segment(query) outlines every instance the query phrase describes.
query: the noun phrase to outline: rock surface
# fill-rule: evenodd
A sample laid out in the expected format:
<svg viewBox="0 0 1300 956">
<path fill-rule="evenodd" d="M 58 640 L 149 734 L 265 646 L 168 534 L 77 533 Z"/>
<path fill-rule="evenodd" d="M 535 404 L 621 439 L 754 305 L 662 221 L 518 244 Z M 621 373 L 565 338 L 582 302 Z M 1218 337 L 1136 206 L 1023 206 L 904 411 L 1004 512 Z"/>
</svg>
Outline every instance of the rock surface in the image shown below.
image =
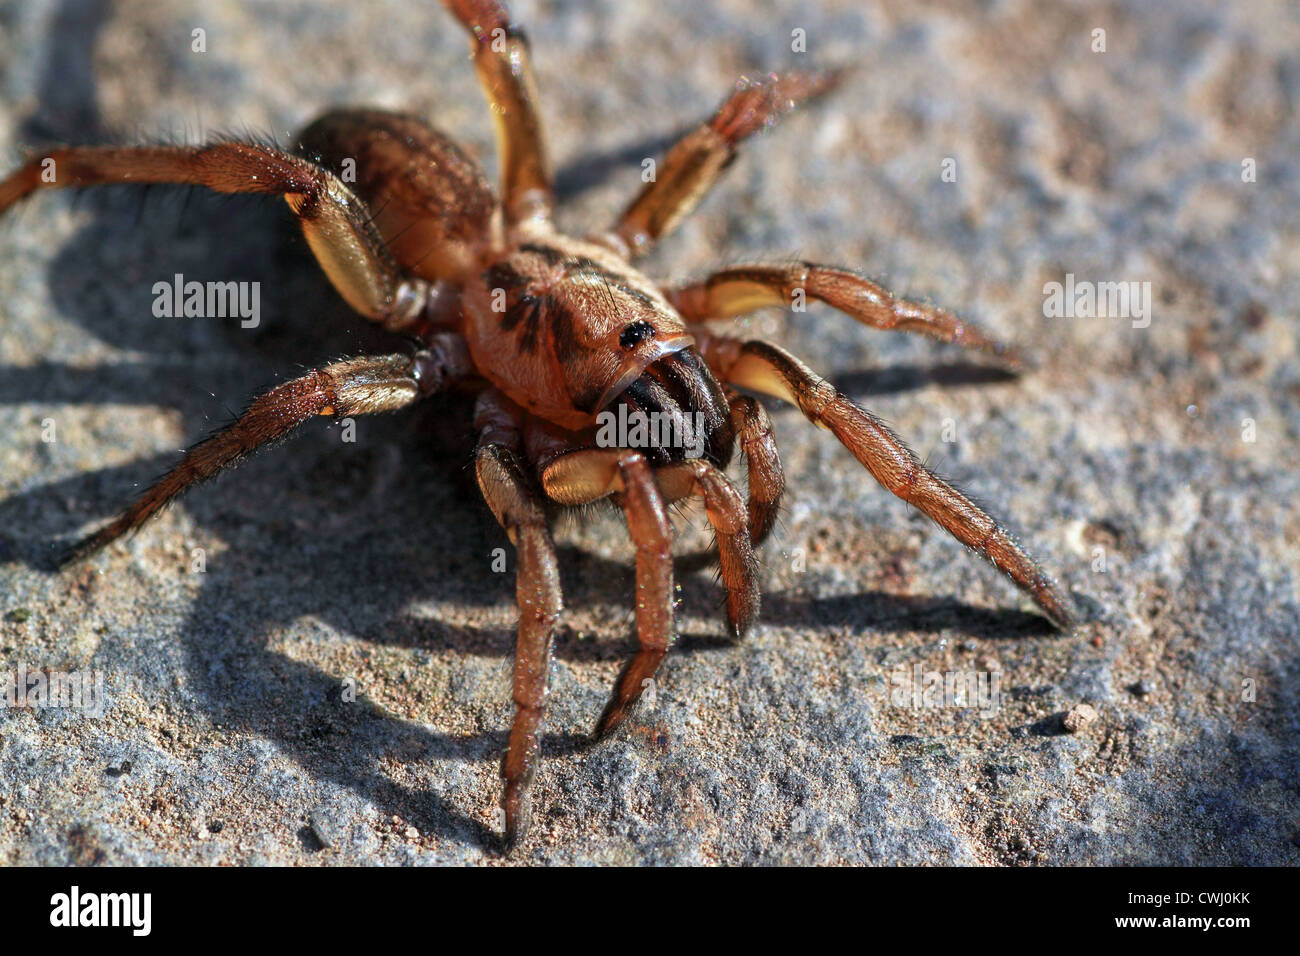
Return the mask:
<svg viewBox="0 0 1300 956">
<path fill-rule="evenodd" d="M 862 328 L 820 306 L 744 323 L 785 343 L 898 428 L 922 455 L 1006 518 L 1074 596 L 1085 622 L 1069 637 L 1050 632 L 1019 592 L 871 481 L 831 437 L 772 405 L 790 486 L 783 524 L 765 552 L 763 621 L 740 647 L 725 642 L 711 573 L 681 571 L 681 639 L 648 706 L 618 740 L 581 749 L 632 638 L 631 546 L 614 515 L 562 522 L 559 539 L 568 613 L 558 643 L 533 836 L 516 861 L 564 863 L 1294 864 L 1300 861 L 1300 597 L 1297 593 L 1300 249 L 1300 15 L 1282 2 L 1055 4 L 1005 0 L 968 17 L 962 5 L 850 0 L 639 4 L 517 1 L 515 13 L 529 29 L 565 214 L 574 232 L 607 222 L 639 184 L 641 163 L 712 107 L 741 72 L 854 62 L 843 89 L 750 144 L 720 187 L 647 264 L 657 277 L 698 275 L 714 264 L 788 256 L 855 265 L 901 292 L 956 308 L 1020 344 L 1039 367 L 1013 379 L 952 348 Z M 0 711 L 0 861 L 7 863 L 490 863 L 515 614 L 511 575 L 492 572 L 493 550 L 509 546 L 472 486 L 469 408 L 459 399 L 357 424 L 354 442 L 324 422 L 184 500 L 141 533 L 67 573 L 49 572 L 51 544 L 106 516 L 259 388 L 333 357 L 386 346 L 333 295 L 275 202 L 119 189 L 35 198 L 0 224 L 0 666 L 103 672 L 107 701 L 102 718 L 50 707 Z M 456 27 L 429 3 L 0 2 L 0 154 L 8 167 L 42 142 L 178 139 L 249 129 L 285 139 L 330 104 L 408 107 L 452 131 L 493 169 L 490 123 Z M 153 284 L 173 278 L 260 282 L 261 323 L 153 317 Z M 1044 285 L 1075 281 L 1150 283 L 1149 325 L 1140 317 L 1046 317 Z M 997 678 L 992 701 L 924 695 L 927 673 Z M 682 516 L 684 549 L 704 541 L 700 512 Z M 1082 703 L 1098 718 L 1065 734 L 1064 716 Z"/>
</svg>

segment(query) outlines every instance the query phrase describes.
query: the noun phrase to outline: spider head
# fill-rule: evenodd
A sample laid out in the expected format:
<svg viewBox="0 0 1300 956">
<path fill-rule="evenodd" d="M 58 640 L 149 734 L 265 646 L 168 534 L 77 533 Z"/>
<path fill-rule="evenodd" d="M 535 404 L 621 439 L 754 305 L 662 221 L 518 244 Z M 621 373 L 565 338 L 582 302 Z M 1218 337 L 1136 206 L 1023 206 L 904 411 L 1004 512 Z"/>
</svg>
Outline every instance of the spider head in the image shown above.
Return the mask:
<svg viewBox="0 0 1300 956">
<path fill-rule="evenodd" d="M 725 396 L 695 349 L 695 342 L 682 319 L 651 281 L 603 247 L 567 238 L 522 244 L 486 268 L 478 295 L 487 297 L 476 311 L 487 320 L 471 323 L 468 334 L 480 366 L 487 365 L 490 377 L 516 401 L 567 429 L 583 429 L 608 419 L 607 413 L 653 419 L 674 440 L 671 446 L 646 445 L 647 454 L 654 462 L 702 455 L 723 459 L 730 456 L 732 433 Z"/>
</svg>

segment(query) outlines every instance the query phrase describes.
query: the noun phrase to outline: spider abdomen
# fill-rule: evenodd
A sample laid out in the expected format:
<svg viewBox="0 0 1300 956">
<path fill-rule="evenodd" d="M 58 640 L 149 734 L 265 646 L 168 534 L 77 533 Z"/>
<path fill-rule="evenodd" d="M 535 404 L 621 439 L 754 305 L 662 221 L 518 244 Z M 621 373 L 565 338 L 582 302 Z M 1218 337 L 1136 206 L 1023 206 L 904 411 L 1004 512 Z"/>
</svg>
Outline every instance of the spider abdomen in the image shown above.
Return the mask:
<svg viewBox="0 0 1300 956">
<path fill-rule="evenodd" d="M 337 174 L 370 209 L 389 252 L 401 267 L 430 281 L 462 279 L 474 267 L 477 247 L 493 230 L 499 203 L 479 165 L 448 137 L 413 116 L 376 109 L 344 109 L 329 112 L 308 126 L 299 137 L 298 152 Z"/>
</svg>

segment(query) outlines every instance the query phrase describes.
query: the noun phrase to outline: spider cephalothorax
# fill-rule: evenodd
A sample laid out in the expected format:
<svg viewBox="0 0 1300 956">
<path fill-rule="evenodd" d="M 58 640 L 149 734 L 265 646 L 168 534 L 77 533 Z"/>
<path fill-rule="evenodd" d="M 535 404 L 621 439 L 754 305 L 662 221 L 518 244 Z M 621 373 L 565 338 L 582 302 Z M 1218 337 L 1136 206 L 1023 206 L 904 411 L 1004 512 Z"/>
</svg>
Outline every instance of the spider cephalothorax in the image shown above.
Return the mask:
<svg viewBox="0 0 1300 956">
<path fill-rule="evenodd" d="M 1010 351 L 949 312 L 899 299 L 854 272 L 806 263 L 731 267 L 691 284 L 661 287 L 631 265 L 699 201 L 746 138 L 783 112 L 833 86 L 837 76 L 794 74 L 741 82 L 713 116 L 675 145 L 613 228 L 583 241 L 562 235 L 552 225 L 552 196 L 525 43 L 496 0 L 443 0 L 469 32 L 475 64 L 496 120 L 503 179 L 499 198 L 475 162 L 444 135 L 415 117 L 370 110 L 335 111 L 309 126 L 293 153 L 262 144 L 225 141 L 202 146 L 62 148 L 37 157 L 0 183 L 0 213 L 36 189 L 115 183 L 190 183 L 229 193 L 282 195 L 331 283 L 356 312 L 420 344 L 412 354 L 358 357 L 325 366 L 261 394 L 233 423 L 192 448 L 175 468 L 124 512 L 73 549 L 82 557 L 142 524 L 177 495 L 318 415 L 346 416 L 397 409 L 454 387 L 478 390 L 476 472 L 484 498 L 517 549 L 517 598 L 520 609 L 513 688 L 516 713 L 502 765 L 504 829 L 511 845 L 524 834 L 529 816 L 529 787 L 537 765 L 553 635 L 563 605 L 548 518 L 554 506 L 575 506 L 610 498 L 623 509 L 636 551 L 636 653 L 622 670 L 593 737 L 618 729 L 654 675 L 674 639 L 670 503 L 699 497 L 715 533 L 729 628 L 740 637 L 759 610 L 756 549 L 772 528 L 783 490 L 782 469 L 766 413 L 748 391 L 781 397 L 835 435 L 878 481 L 1011 577 L 1062 629 L 1070 626 L 1066 599 L 1023 549 L 988 514 L 925 467 L 891 430 L 775 344 L 720 335 L 705 324 L 796 299 L 821 301 L 872 327 L 910 331 L 1014 360 Z M 737 451 L 744 457 L 748 485 L 745 499 L 724 472 Z M 356 175 L 349 187 L 332 170 L 348 166 Z"/>
</svg>

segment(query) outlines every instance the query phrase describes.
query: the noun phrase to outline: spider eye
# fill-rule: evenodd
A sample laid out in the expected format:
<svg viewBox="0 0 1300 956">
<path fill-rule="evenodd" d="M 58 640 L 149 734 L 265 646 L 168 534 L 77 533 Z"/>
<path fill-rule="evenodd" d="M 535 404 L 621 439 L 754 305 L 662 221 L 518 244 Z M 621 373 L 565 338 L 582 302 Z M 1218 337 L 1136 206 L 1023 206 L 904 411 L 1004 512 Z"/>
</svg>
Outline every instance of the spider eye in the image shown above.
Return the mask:
<svg viewBox="0 0 1300 956">
<path fill-rule="evenodd" d="M 654 336 L 655 332 L 654 326 L 647 322 L 641 321 L 629 325 L 622 331 L 619 342 L 620 346 L 625 349 L 631 349 L 641 342 Z"/>
</svg>

